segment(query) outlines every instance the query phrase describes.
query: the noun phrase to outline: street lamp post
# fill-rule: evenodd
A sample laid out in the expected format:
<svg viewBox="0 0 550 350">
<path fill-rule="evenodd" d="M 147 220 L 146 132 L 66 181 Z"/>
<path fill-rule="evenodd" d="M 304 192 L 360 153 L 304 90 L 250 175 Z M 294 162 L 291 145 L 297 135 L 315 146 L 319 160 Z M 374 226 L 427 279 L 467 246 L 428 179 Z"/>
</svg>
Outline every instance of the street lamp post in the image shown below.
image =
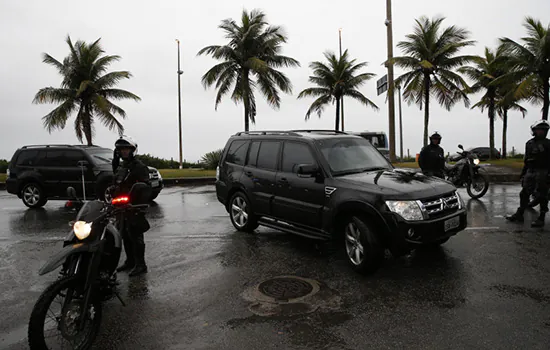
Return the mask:
<svg viewBox="0 0 550 350">
<path fill-rule="evenodd" d="M 182 169 L 183 167 L 183 153 L 182 130 L 181 107 L 181 76 L 183 72 L 180 68 L 180 41 L 176 38 L 178 53 L 178 72 L 177 70 L 178 78 L 178 110 L 179 132 L 179 168 Z"/>
<path fill-rule="evenodd" d="M 342 94 L 340 103 L 341 115 L 341 131 L 344 131 L 344 97 Z M 340 60 L 342 57 L 342 28 L 339 28 L 339 44 Z"/>
<path fill-rule="evenodd" d="M 393 57 L 393 44 L 392 21 L 391 0 L 386 0 L 386 7 L 387 17 L 385 22 L 387 29 L 387 42 L 388 60 L 387 64 L 388 74 L 388 94 L 389 132 L 389 140 L 390 162 L 396 162 L 395 147 L 395 112 L 394 89 L 394 74 L 393 65 L 390 61 Z"/>
<path fill-rule="evenodd" d="M 401 98 L 402 100 L 401 91 L 401 87 L 399 86 L 397 86 L 398 90 L 399 106 L 399 120 L 400 140 L 400 157 L 402 162 L 403 160 L 403 135 L 402 116 L 402 103 Z"/>
</svg>

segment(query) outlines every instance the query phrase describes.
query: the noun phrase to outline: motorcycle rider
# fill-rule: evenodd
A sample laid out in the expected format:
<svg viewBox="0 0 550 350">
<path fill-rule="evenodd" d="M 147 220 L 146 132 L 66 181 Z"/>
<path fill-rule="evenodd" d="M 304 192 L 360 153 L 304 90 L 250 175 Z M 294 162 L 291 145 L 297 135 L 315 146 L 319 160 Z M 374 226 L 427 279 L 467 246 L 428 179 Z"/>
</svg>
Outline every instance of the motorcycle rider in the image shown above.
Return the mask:
<svg viewBox="0 0 550 350">
<path fill-rule="evenodd" d="M 129 137 L 124 135 L 116 141 L 114 155 L 112 164 L 114 170 L 116 167 L 115 178 L 116 194 L 128 194 L 135 183 L 141 182 L 149 184 L 149 172 L 147 167 L 139 160 L 135 157 L 138 146 L 136 142 Z M 126 255 L 126 261 L 117 270 L 118 272 L 122 271 L 131 270 L 129 276 L 136 276 L 147 272 L 147 267 L 145 263 L 145 249 L 144 234 L 150 227 L 145 217 L 145 213 L 141 210 L 137 211 L 129 212 L 124 219 L 126 224 L 122 233 L 124 248 Z M 122 158 L 122 163 L 120 163 L 120 158 Z"/>
<path fill-rule="evenodd" d="M 430 144 L 422 148 L 420 153 L 418 162 L 423 174 L 430 176 L 435 176 L 440 178 L 444 178 L 444 169 L 445 165 L 444 150 L 440 145 L 442 137 L 438 132 L 436 132 L 430 136 Z"/>
<path fill-rule="evenodd" d="M 548 190 L 547 179 L 550 168 L 550 141 L 547 137 L 550 125 L 546 120 L 539 120 L 531 126 L 533 138 L 527 141 L 524 159 L 524 166 L 521 173 L 522 189 L 520 193 L 520 206 L 515 213 L 506 217 L 507 220 L 514 222 L 524 222 L 523 214 L 529 203 L 529 199 L 531 195 L 536 193 L 536 200 L 540 205 L 540 214 L 536 221 L 532 222 L 532 227 L 544 227 L 545 216 L 548 211 Z"/>
</svg>

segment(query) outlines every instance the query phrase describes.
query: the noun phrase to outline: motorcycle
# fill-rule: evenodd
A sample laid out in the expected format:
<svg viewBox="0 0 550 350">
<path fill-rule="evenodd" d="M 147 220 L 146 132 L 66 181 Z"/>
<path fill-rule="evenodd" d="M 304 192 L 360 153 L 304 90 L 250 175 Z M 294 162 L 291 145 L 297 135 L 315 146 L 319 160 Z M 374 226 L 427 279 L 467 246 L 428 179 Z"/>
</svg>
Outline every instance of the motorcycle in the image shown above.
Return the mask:
<svg viewBox="0 0 550 350">
<path fill-rule="evenodd" d="M 489 189 L 489 182 L 487 177 L 483 173 L 479 172 L 480 167 L 479 163 L 479 159 L 476 154 L 465 150 L 461 144 L 457 145 L 462 151 L 456 153 L 460 154 L 462 158 L 452 166 L 446 166 L 445 171 L 445 179 L 453 183 L 457 187 L 466 187 L 468 195 L 473 199 L 477 199 L 483 197 Z"/>
<path fill-rule="evenodd" d="M 115 197 L 108 203 L 96 200 L 84 202 L 76 217 L 76 221 L 71 223 L 72 229 L 63 242 L 63 249 L 50 258 L 39 271 L 40 276 L 62 267 L 58 279 L 54 282 L 41 294 L 32 311 L 28 328 L 28 337 L 30 349 L 54 349 L 67 347 L 75 349 L 90 349 L 98 333 L 102 317 L 102 307 L 103 303 L 116 297 L 125 305 L 117 291 L 117 278 L 116 273 L 122 249 L 122 234 L 126 226 L 125 214 L 130 211 L 146 209 L 151 188 L 145 183 L 135 183 L 131 189 L 129 194 Z M 69 187 L 67 191 L 70 198 L 78 199 L 74 188 Z"/>
</svg>

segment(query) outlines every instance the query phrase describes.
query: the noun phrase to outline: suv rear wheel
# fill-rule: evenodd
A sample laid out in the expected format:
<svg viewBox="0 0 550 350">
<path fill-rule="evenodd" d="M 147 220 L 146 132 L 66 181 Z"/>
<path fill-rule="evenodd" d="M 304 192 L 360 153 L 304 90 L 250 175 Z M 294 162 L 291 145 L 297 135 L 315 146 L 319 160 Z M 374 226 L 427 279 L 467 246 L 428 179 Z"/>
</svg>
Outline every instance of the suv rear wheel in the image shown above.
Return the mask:
<svg viewBox="0 0 550 350">
<path fill-rule="evenodd" d="M 384 259 L 384 250 L 378 238 L 373 230 L 367 225 L 363 219 L 353 216 L 346 220 L 344 224 L 344 240 L 347 259 L 351 266 L 358 272 L 365 274 L 373 273 L 381 266 Z"/>
<path fill-rule="evenodd" d="M 42 189 L 38 184 L 34 183 L 27 183 L 23 188 L 21 193 L 21 197 L 23 202 L 27 207 L 32 208 L 38 208 L 43 206 L 46 204 L 47 200 L 44 193 Z"/>
<path fill-rule="evenodd" d="M 238 231 L 251 232 L 255 230 L 259 226 L 257 217 L 253 214 L 251 206 L 247 197 L 241 192 L 236 192 L 231 198 L 229 205 L 229 212 L 231 221 L 234 226 Z"/>
</svg>

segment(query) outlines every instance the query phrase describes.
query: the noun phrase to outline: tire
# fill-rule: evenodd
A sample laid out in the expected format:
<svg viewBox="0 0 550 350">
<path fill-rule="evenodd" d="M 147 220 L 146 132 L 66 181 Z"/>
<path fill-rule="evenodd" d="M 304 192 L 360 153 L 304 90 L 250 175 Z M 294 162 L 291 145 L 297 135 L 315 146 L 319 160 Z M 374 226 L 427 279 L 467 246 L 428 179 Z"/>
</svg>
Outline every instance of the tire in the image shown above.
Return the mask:
<svg viewBox="0 0 550 350">
<path fill-rule="evenodd" d="M 474 179 L 468 184 L 467 188 L 467 192 L 470 197 L 474 199 L 478 199 L 484 196 L 488 190 L 489 186 L 489 182 L 487 177 L 484 174 L 478 173 L 474 175 Z M 473 191 L 472 187 L 474 182 L 476 182 L 475 180 L 479 181 L 483 183 L 483 188 L 479 193 L 475 194 Z"/>
<path fill-rule="evenodd" d="M 228 206 L 230 218 L 233 225 L 238 231 L 247 232 L 253 232 L 259 226 L 258 222 L 258 218 L 254 214 L 251 207 L 250 202 L 244 193 L 239 191 L 234 194 L 231 198 Z"/>
<path fill-rule="evenodd" d="M 23 202 L 27 207 L 32 208 L 38 208 L 42 207 L 47 203 L 47 199 L 44 192 L 42 187 L 38 184 L 34 182 L 25 184 L 21 191 L 21 197 Z"/>
<path fill-rule="evenodd" d="M 66 277 L 56 281 L 52 284 L 41 294 L 32 311 L 28 328 L 28 336 L 29 346 L 31 350 L 36 349 L 48 349 L 47 345 L 44 338 L 44 325 L 50 306 L 58 294 L 64 290 L 70 288 L 75 288 L 79 281 L 73 277 Z M 92 345 L 99 331 L 101 321 L 102 311 L 101 302 L 93 303 L 94 309 L 94 315 L 88 336 L 79 344 L 74 347 L 76 349 L 89 349 Z"/>
<path fill-rule="evenodd" d="M 150 201 L 153 201 L 159 196 L 160 192 L 161 191 L 154 191 L 151 196 Z"/>
<path fill-rule="evenodd" d="M 343 236 L 346 259 L 353 269 L 358 272 L 366 275 L 371 274 L 377 271 L 383 263 L 385 251 L 381 243 L 374 230 L 361 218 L 354 216 L 346 220 L 343 227 Z"/>
</svg>

